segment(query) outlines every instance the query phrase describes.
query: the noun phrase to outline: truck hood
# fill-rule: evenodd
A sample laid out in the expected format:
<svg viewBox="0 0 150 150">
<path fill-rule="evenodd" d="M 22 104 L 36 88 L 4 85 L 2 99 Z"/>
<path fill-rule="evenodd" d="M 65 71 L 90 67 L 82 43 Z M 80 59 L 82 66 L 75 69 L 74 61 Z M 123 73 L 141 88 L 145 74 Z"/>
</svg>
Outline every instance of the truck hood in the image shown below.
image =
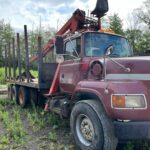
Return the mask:
<svg viewBox="0 0 150 150">
<path fill-rule="evenodd" d="M 141 57 L 136 57 L 120 58 L 112 58 L 112 60 L 111 60 L 108 58 L 107 57 L 106 64 L 106 72 L 107 76 L 106 77 L 107 79 L 111 78 L 116 79 L 127 79 L 131 80 L 135 79 L 142 80 L 150 80 L 150 56 L 143 56 Z M 127 68 L 129 68 L 130 72 L 129 72 L 125 69 L 117 64 L 118 63 L 120 64 Z M 117 63 L 115 63 L 116 61 Z M 115 61 L 112 61 L 113 60 Z"/>
</svg>

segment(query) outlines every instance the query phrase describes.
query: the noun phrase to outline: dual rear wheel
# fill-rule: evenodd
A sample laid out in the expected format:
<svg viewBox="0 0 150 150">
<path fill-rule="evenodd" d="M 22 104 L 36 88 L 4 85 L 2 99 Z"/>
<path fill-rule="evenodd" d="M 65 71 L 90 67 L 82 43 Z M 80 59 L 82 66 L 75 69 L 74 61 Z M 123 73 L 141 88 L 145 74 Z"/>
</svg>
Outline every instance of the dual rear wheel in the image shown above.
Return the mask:
<svg viewBox="0 0 150 150">
<path fill-rule="evenodd" d="M 18 104 L 23 108 L 25 108 L 27 105 L 29 101 L 29 94 L 30 96 L 29 91 L 28 89 L 24 87 L 20 87 L 18 93 Z"/>
<path fill-rule="evenodd" d="M 30 102 L 33 106 L 33 104 L 37 105 L 38 101 L 37 91 L 35 89 L 31 89 L 26 87 L 15 85 L 9 85 L 8 90 L 8 98 L 14 101 L 23 108 L 25 108 Z"/>
</svg>

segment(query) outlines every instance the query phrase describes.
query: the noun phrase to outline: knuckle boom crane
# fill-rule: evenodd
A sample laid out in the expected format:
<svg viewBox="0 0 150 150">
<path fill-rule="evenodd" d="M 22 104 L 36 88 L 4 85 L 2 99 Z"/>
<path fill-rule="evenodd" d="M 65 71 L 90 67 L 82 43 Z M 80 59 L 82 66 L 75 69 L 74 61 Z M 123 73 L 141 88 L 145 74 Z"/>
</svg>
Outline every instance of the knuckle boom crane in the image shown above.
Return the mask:
<svg viewBox="0 0 150 150">
<path fill-rule="evenodd" d="M 98 0 L 95 9 L 90 13 L 94 16 L 98 18 L 98 20 L 93 19 L 95 18 L 86 17 L 85 11 L 78 9 L 74 12 L 72 16 L 63 26 L 56 34 L 56 36 L 60 36 L 65 37 L 70 34 L 72 34 L 76 32 L 83 32 L 90 29 L 91 30 L 96 31 L 100 29 L 101 29 L 101 23 L 100 18 L 103 17 L 108 10 L 108 1 L 106 0 Z M 50 39 L 46 45 L 42 48 L 42 50 L 43 58 L 49 52 L 54 45 L 55 41 L 55 37 L 51 39 Z M 38 56 L 37 55 L 30 57 L 30 64 L 38 59 Z"/>
</svg>

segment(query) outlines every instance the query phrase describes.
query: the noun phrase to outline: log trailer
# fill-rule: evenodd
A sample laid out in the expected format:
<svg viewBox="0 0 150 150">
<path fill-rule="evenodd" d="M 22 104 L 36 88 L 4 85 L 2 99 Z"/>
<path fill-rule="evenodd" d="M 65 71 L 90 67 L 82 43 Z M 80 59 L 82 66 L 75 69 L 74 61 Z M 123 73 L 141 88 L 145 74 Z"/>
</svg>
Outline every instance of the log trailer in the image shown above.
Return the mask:
<svg viewBox="0 0 150 150">
<path fill-rule="evenodd" d="M 150 139 L 150 68 L 148 67 L 150 64 L 150 57 L 134 57 L 130 45 L 125 37 L 106 31 L 102 30 L 100 20 L 108 10 L 108 4 L 107 0 L 98 0 L 95 8 L 92 12 L 93 17 L 86 17 L 85 12 L 81 10 L 77 9 L 65 25 L 57 32 L 55 37 L 48 42 L 42 49 L 41 46 L 41 37 L 38 38 L 38 53 L 33 57 L 29 58 L 27 34 L 27 30 L 25 25 L 25 33 L 26 65 L 25 80 L 22 79 L 20 60 L 20 53 L 19 34 L 17 34 L 17 48 L 19 75 L 17 80 L 14 68 L 14 77 L 12 81 L 10 66 L 6 61 L 6 72 L 7 80 L 9 77 L 9 94 L 12 99 L 15 99 L 16 103 L 23 108 L 32 102 L 39 104 L 44 103 L 44 107 L 45 111 L 49 111 L 57 113 L 62 117 L 70 118 L 70 127 L 78 149 L 86 150 L 115 150 L 117 145 L 118 140 L 141 139 Z M 36 61 L 38 62 L 38 80 L 31 79 L 29 68 L 30 64 Z M 52 50 L 56 50 L 57 62 L 51 63 L 44 63 L 43 58 Z M 7 51 L 6 47 L 6 60 L 10 54 L 10 45 Z M 13 47 L 13 55 L 15 58 L 15 50 Z M 7 67 L 10 70 L 7 72 Z"/>
</svg>

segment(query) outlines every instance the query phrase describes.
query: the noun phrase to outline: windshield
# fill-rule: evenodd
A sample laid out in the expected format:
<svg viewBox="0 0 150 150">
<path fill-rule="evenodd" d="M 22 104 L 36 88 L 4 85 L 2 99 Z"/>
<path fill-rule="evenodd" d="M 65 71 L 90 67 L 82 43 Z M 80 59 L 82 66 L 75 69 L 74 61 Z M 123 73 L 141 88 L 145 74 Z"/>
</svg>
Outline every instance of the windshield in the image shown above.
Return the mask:
<svg viewBox="0 0 150 150">
<path fill-rule="evenodd" d="M 85 36 L 85 56 L 92 57 L 92 56 L 97 57 L 102 56 L 104 55 L 107 48 L 111 45 L 113 45 L 113 51 L 110 57 L 127 57 L 132 56 L 132 49 L 131 49 L 127 40 L 127 39 L 124 38 L 119 36 L 109 34 L 101 33 L 97 33 L 93 32 L 91 33 L 86 33 Z"/>
</svg>

